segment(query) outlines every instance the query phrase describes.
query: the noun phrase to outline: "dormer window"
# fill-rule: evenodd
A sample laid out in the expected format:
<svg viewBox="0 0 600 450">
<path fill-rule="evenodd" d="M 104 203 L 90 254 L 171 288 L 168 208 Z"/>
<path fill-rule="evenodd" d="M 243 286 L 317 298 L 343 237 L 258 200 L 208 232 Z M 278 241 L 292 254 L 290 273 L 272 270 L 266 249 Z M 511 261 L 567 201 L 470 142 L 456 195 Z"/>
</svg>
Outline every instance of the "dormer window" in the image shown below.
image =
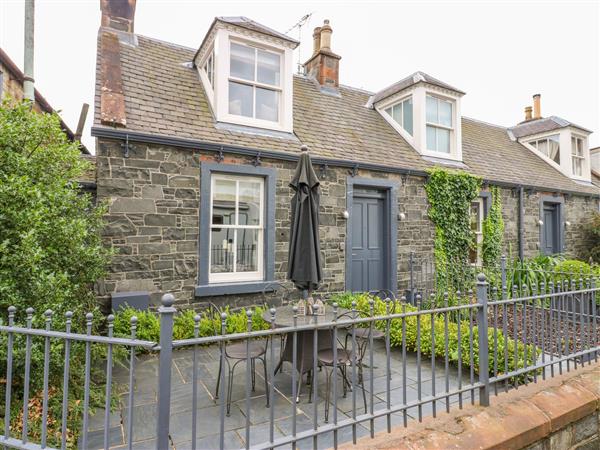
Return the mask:
<svg viewBox="0 0 600 450">
<path fill-rule="evenodd" d="M 280 54 L 235 42 L 231 42 L 230 55 L 229 100 L 229 114 L 276 122 L 279 120 L 280 99 L 281 59 Z"/>
<path fill-rule="evenodd" d="M 452 124 L 453 108 L 451 102 L 431 95 L 427 95 L 426 100 L 426 140 L 427 150 L 438 152 L 447 153 L 451 153 L 451 134 L 453 130 Z"/>
<path fill-rule="evenodd" d="M 571 151 L 572 165 L 573 175 L 579 176 L 583 176 L 583 167 L 585 162 L 584 149 L 584 139 L 580 137 L 572 136 L 571 139 Z"/>
<path fill-rule="evenodd" d="M 385 109 L 385 112 L 410 135 L 413 136 L 413 111 L 412 96 L 409 97 Z"/>
<path fill-rule="evenodd" d="M 559 134 L 555 134 L 543 138 L 530 141 L 528 143 L 538 150 L 541 153 L 549 158 L 553 161 L 560 165 L 560 138 Z"/>
<path fill-rule="evenodd" d="M 376 108 L 385 119 L 405 140 L 411 146 L 426 159 L 447 160 L 451 163 L 462 163 L 462 139 L 460 103 L 463 92 L 422 72 L 416 72 L 372 96 L 367 105 Z"/>
<path fill-rule="evenodd" d="M 261 133 L 260 129 L 285 133 L 282 137 L 293 137 L 293 51 L 300 42 L 244 17 L 217 17 L 194 58 L 194 64 L 197 69 L 213 114 L 218 127 L 234 129 L 236 132 Z"/>
</svg>

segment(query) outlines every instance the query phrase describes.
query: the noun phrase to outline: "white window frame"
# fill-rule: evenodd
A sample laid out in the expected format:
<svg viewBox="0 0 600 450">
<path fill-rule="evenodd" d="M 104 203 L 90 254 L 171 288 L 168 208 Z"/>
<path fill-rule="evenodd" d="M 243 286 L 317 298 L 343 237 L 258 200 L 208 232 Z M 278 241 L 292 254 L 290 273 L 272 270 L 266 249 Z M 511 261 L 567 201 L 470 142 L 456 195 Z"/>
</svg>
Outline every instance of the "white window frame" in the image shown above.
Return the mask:
<svg viewBox="0 0 600 450">
<path fill-rule="evenodd" d="M 254 80 L 248 80 L 241 78 L 235 77 L 231 75 L 231 67 L 229 67 L 227 90 L 228 99 L 229 101 L 229 82 L 251 86 L 253 90 L 253 103 L 252 108 L 253 116 L 249 117 L 241 115 L 233 114 L 229 112 L 229 104 L 227 112 L 229 115 L 238 117 L 241 119 L 248 119 L 257 122 L 262 122 L 274 124 L 279 123 L 282 115 L 282 89 L 281 85 L 283 80 L 282 65 L 283 67 L 283 53 L 274 51 L 257 44 L 245 42 L 237 39 L 230 39 L 229 46 L 229 61 L 231 61 L 231 48 L 234 44 L 243 46 L 254 49 Z M 279 58 L 279 85 L 273 85 L 262 83 L 257 80 L 258 64 L 258 49 L 267 53 L 276 54 Z M 256 94 L 257 88 L 273 91 L 277 93 L 277 104 L 278 116 L 277 121 L 272 121 L 256 118 Z"/>
<path fill-rule="evenodd" d="M 386 119 L 390 119 L 396 124 L 407 134 L 412 138 L 414 134 L 415 124 L 415 118 L 414 111 L 415 113 L 414 105 L 414 101 L 412 95 L 407 95 L 396 101 L 382 108 L 383 113 L 387 115 Z M 409 132 L 404 126 L 404 103 L 410 100 L 412 102 L 411 106 L 413 110 L 413 118 L 412 131 Z M 393 109 L 401 105 L 402 110 L 401 117 L 401 122 L 396 121 L 393 116 Z M 392 114 L 388 113 L 388 109 L 392 109 Z"/>
<path fill-rule="evenodd" d="M 586 159 L 585 154 L 585 146 L 586 140 L 584 137 L 571 133 L 571 161 L 572 175 L 578 177 L 584 177 L 584 172 Z M 576 173 L 575 168 L 575 161 L 579 161 L 581 165 L 581 173 Z M 581 142 L 581 155 L 577 154 L 577 142 Z M 575 144 L 575 147 L 572 145 Z"/>
<path fill-rule="evenodd" d="M 446 98 L 430 93 L 426 93 L 425 104 L 425 150 L 431 154 L 442 155 L 452 155 L 454 152 L 453 148 L 454 144 L 455 112 L 455 102 Z M 439 102 L 444 102 L 450 104 L 451 108 L 451 127 L 437 123 L 427 121 L 427 99 L 429 96 Z M 449 131 L 449 151 L 447 152 L 431 149 L 427 147 L 427 127 L 430 126 L 437 129 L 441 129 Z M 437 132 L 436 134 L 436 147 L 438 147 Z"/>
<path fill-rule="evenodd" d="M 217 283 L 264 280 L 264 249 L 265 227 L 265 182 L 264 177 L 254 176 L 224 174 L 215 172 L 211 174 L 210 205 L 210 220 L 208 234 L 209 243 L 208 278 L 209 283 Z M 260 222 L 258 225 L 220 224 L 213 224 L 213 207 L 215 187 L 216 180 L 221 180 L 236 181 L 235 212 L 236 221 L 239 216 L 238 214 L 239 196 L 239 181 L 251 181 L 260 183 L 260 201 L 259 216 Z M 233 251 L 233 272 L 219 273 L 212 273 L 212 230 L 215 228 L 223 228 L 237 230 L 250 229 L 259 230 L 258 234 L 257 255 L 257 271 L 251 272 L 236 272 L 237 254 L 237 233 L 234 234 Z"/>
<path fill-rule="evenodd" d="M 214 90 L 214 73 L 215 69 L 214 64 L 214 51 L 211 50 L 205 60 L 203 66 L 204 73 L 212 89 L 213 87 Z"/>
<path fill-rule="evenodd" d="M 482 266 L 482 256 L 483 230 L 483 222 L 485 218 L 484 209 L 485 204 L 483 197 L 478 197 L 472 201 L 469 207 L 469 216 L 471 216 L 471 212 L 472 204 L 477 202 L 478 206 L 478 219 L 479 227 L 477 230 L 473 231 L 475 235 L 475 247 L 476 255 L 475 262 L 470 262 L 471 265 L 476 266 Z"/>
</svg>

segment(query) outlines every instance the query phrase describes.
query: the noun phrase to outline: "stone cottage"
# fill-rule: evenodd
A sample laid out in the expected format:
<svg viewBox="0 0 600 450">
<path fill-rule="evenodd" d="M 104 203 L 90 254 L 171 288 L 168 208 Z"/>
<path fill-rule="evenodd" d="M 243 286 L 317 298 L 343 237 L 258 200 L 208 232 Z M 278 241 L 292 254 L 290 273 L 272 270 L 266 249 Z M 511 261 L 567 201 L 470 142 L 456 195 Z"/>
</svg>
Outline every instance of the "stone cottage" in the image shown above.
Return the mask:
<svg viewBox="0 0 600 450">
<path fill-rule="evenodd" d="M 321 239 L 325 278 L 322 289 L 328 291 L 406 288 L 408 254 L 427 259 L 433 254 L 433 226 L 427 216 L 427 200 L 424 188 L 428 168 L 439 166 L 466 170 L 483 178 L 485 186 L 498 185 L 502 197 L 506 250 L 525 257 L 541 253 L 579 253 L 581 225 L 598 206 L 600 190 L 591 183 L 588 130 L 556 116 L 542 117 L 539 94 L 522 122 L 509 129 L 462 116 L 460 105 L 465 92 L 419 71 L 376 93 L 339 84 L 341 56 L 333 52 L 331 23 L 315 28 L 313 53 L 300 74 L 294 74 L 292 53 L 298 41 L 245 17 L 216 17 L 198 48 L 189 48 L 134 34 L 135 0 L 112 2 L 103 0 L 98 46 L 94 134 L 97 140 L 97 196 L 110 204 L 104 239 L 116 252 L 100 293 L 102 299 L 135 297 L 147 293 L 155 305 L 163 292 L 172 292 L 181 304 L 210 299 L 236 305 L 255 301 L 269 281 L 285 279 L 291 191 L 288 186 L 303 143 L 308 146 L 322 184 Z M 477 232 L 489 206 L 486 187 L 472 207 Z"/>
</svg>

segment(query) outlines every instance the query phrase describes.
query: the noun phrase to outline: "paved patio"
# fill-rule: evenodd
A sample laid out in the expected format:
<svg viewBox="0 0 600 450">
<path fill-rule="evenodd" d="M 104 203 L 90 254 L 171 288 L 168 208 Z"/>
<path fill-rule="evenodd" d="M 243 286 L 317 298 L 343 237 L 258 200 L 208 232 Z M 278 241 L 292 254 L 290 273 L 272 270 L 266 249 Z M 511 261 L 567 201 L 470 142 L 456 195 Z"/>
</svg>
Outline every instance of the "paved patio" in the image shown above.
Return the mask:
<svg viewBox="0 0 600 450">
<path fill-rule="evenodd" d="M 133 449 L 154 449 L 155 442 L 158 360 L 154 355 L 143 355 L 137 360 L 135 372 L 136 377 L 133 428 Z M 197 449 L 213 449 L 219 447 L 219 429 L 220 407 L 213 398 L 218 370 L 218 347 L 212 346 L 199 348 Z M 178 450 L 191 448 L 192 372 L 192 350 L 185 349 L 175 351 L 172 370 L 171 419 L 170 430 L 172 447 Z M 225 448 L 245 448 L 245 364 L 241 363 L 236 371 L 233 389 L 231 415 L 225 418 Z M 275 380 L 275 438 L 291 435 L 292 424 L 291 379 L 291 364 L 284 363 L 283 371 L 277 374 Z M 270 410 L 266 406 L 262 369 L 257 361 L 256 391 L 252 393 L 250 415 L 250 445 L 255 445 L 268 441 Z M 109 433 L 111 449 L 127 448 L 128 408 L 128 368 L 117 367 L 113 376 L 122 391 L 119 408 L 112 413 Z M 386 401 L 385 350 L 383 343 L 377 341 L 373 367 L 373 389 L 375 409 L 381 408 Z M 399 349 L 392 349 L 391 404 L 403 402 L 402 356 Z M 308 402 L 308 389 L 305 384 L 297 407 L 297 432 L 313 428 L 313 404 Z M 88 448 L 103 448 L 104 412 L 98 409 L 90 420 L 88 440 Z M 414 401 L 418 397 L 417 383 L 418 375 L 416 354 L 409 353 L 406 359 L 407 402 Z M 432 394 L 431 360 L 426 358 L 421 361 L 422 367 L 421 380 L 423 397 Z M 340 382 L 337 406 L 339 421 L 352 415 L 352 392 L 343 399 Z M 324 424 L 325 371 L 318 373 L 318 424 Z M 445 391 L 444 360 L 436 362 L 435 377 L 436 393 Z M 333 444 L 332 432 L 319 436 L 319 448 L 330 448 Z M 338 443 L 352 440 L 352 431 L 349 427 L 338 432 Z M 450 389 L 456 388 L 458 380 L 456 367 L 450 366 Z M 358 437 L 369 434 L 368 421 L 356 427 Z M 362 404 L 362 393 L 360 389 L 356 390 L 357 414 L 364 412 Z M 375 420 L 376 431 L 386 429 L 386 417 Z M 365 385 L 369 402 L 370 369 L 365 367 Z M 306 439 L 297 443 L 298 448 L 312 448 L 312 439 Z M 422 406 L 423 417 L 432 414 L 432 404 Z M 401 413 L 392 416 L 392 424 L 400 424 L 404 421 Z M 437 413 L 445 412 L 445 400 L 437 401 Z M 408 411 L 409 421 L 418 418 L 417 408 Z M 463 366 L 463 385 L 469 382 L 468 368 Z M 470 402 L 470 394 L 465 394 L 464 402 Z M 451 404 L 456 403 L 459 398 L 451 398 Z M 330 410 L 330 422 L 334 413 Z M 364 360 L 368 364 L 368 354 Z"/>
</svg>

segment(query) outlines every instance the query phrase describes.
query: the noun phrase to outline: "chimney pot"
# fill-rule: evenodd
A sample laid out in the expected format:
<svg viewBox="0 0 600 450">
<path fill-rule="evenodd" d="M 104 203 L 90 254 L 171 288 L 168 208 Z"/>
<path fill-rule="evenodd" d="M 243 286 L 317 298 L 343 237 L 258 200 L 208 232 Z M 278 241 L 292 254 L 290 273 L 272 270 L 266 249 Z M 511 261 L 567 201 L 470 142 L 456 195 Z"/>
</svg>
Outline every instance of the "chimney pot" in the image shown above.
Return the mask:
<svg viewBox="0 0 600 450">
<path fill-rule="evenodd" d="M 325 19 L 323 25 L 321 29 L 320 48 L 326 50 L 330 51 L 331 49 L 331 41 L 332 29 L 330 25 L 329 24 L 329 20 Z"/>
<path fill-rule="evenodd" d="M 313 36 L 313 55 L 317 54 L 319 51 L 321 47 L 321 27 L 317 27 L 314 29 Z"/>
<path fill-rule="evenodd" d="M 532 107 L 530 106 L 526 106 L 525 109 L 525 121 L 533 120 L 532 119 Z"/>
<path fill-rule="evenodd" d="M 534 95 L 533 96 L 533 119 L 539 119 L 542 117 L 541 114 L 541 94 L 536 94 Z"/>
</svg>

